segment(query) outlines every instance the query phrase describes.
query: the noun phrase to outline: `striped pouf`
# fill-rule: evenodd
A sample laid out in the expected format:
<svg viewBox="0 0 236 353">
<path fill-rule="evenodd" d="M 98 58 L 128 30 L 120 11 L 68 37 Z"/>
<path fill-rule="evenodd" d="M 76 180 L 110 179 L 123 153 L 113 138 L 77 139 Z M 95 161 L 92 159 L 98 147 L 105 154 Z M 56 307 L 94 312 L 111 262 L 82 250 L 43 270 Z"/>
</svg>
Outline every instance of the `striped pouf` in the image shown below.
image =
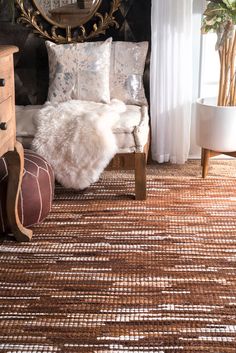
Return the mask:
<svg viewBox="0 0 236 353">
<path fill-rule="evenodd" d="M 50 212 L 54 193 L 54 174 L 52 168 L 46 160 L 34 152 L 29 150 L 25 150 L 24 157 L 24 171 L 18 205 L 18 211 L 20 220 L 25 227 L 29 227 L 35 224 L 42 222 Z M 0 232 L 3 233 L 8 231 L 6 212 L 6 195 L 8 175 L 7 167 L 4 158 L 0 158 Z"/>
</svg>

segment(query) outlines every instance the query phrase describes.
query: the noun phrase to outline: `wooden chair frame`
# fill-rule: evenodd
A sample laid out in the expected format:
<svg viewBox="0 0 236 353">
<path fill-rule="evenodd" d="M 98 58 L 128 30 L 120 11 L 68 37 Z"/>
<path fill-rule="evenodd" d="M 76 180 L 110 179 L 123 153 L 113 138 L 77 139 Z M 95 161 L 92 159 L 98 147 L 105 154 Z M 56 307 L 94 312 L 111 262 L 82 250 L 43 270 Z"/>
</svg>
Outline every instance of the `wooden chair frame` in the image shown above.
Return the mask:
<svg viewBox="0 0 236 353">
<path fill-rule="evenodd" d="M 150 143 L 148 139 L 148 141 L 144 148 L 144 152 L 122 153 L 118 153 L 112 160 L 106 170 L 135 170 L 135 199 L 141 201 L 146 200 L 147 196 L 146 183 L 146 169 L 149 147 Z"/>
</svg>

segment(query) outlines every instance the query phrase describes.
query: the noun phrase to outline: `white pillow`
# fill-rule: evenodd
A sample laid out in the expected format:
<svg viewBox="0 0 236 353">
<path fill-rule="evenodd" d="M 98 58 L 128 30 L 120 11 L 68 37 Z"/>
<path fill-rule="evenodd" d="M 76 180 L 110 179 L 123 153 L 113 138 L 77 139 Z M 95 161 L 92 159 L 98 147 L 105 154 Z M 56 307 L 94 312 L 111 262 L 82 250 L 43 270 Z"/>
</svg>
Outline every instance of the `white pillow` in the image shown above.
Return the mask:
<svg viewBox="0 0 236 353">
<path fill-rule="evenodd" d="M 126 104 L 137 105 L 147 105 L 147 101 L 145 94 L 143 83 L 143 76 L 145 65 L 148 48 L 148 42 L 121 42 L 117 41 L 112 43 L 111 58 L 110 86 L 111 90 L 111 99 L 114 98 L 121 100 Z"/>
<path fill-rule="evenodd" d="M 59 45 L 46 40 L 46 45 L 48 53 L 49 63 L 49 83 L 48 100 L 52 102 L 61 102 L 73 99 L 106 103 L 110 103 L 110 88 L 109 81 L 110 65 L 111 45 L 112 39 L 110 38 L 103 42 L 93 42 L 81 43 L 63 44 Z"/>
</svg>

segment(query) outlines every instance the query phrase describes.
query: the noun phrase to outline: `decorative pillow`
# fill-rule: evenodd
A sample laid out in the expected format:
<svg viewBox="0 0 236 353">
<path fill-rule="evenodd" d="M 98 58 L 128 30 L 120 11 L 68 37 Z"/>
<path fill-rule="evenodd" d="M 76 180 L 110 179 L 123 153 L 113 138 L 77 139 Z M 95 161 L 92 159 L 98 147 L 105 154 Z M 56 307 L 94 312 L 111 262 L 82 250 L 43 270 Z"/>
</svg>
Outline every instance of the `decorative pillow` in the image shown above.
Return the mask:
<svg viewBox="0 0 236 353">
<path fill-rule="evenodd" d="M 104 42 L 75 43 L 58 45 L 46 40 L 46 44 L 49 60 L 49 83 L 48 100 L 52 102 L 61 102 L 73 99 L 106 103 L 110 103 L 110 86 L 109 82 L 110 66 L 111 45 L 112 39 L 110 38 Z"/>
<path fill-rule="evenodd" d="M 145 95 L 143 83 L 143 76 L 148 48 L 148 42 L 141 42 L 137 43 L 133 42 L 121 42 L 117 41 L 112 43 L 111 60 L 110 85 L 111 89 L 111 98 L 121 99 L 125 104 L 143 105 L 147 105 L 147 101 Z"/>
</svg>

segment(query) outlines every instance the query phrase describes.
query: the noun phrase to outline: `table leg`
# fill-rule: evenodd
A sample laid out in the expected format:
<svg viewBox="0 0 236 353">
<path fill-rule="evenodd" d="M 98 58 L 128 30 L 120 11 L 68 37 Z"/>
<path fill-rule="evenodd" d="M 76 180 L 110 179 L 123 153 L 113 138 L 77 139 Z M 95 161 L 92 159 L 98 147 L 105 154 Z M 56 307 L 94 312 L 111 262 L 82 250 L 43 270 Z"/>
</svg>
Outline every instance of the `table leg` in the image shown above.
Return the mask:
<svg viewBox="0 0 236 353">
<path fill-rule="evenodd" d="M 211 156 L 211 151 L 207 149 L 204 149 L 204 156 L 202 162 L 203 162 L 202 177 L 205 178 L 206 178 L 208 174 L 209 164 L 209 160 Z"/>
<path fill-rule="evenodd" d="M 203 168 L 204 164 L 205 154 L 205 150 L 206 149 L 202 148 L 201 153 L 201 165 Z"/>
<path fill-rule="evenodd" d="M 7 164 L 8 170 L 8 177 L 7 198 L 6 205 L 8 220 L 10 227 L 11 231 L 15 237 L 17 241 L 29 241 L 32 236 L 32 231 L 24 227 L 21 223 L 19 219 L 18 212 L 18 200 L 23 173 L 24 163 L 24 153 L 22 145 L 18 142 L 16 142 L 14 151 L 10 151 L 4 156 Z"/>
</svg>

